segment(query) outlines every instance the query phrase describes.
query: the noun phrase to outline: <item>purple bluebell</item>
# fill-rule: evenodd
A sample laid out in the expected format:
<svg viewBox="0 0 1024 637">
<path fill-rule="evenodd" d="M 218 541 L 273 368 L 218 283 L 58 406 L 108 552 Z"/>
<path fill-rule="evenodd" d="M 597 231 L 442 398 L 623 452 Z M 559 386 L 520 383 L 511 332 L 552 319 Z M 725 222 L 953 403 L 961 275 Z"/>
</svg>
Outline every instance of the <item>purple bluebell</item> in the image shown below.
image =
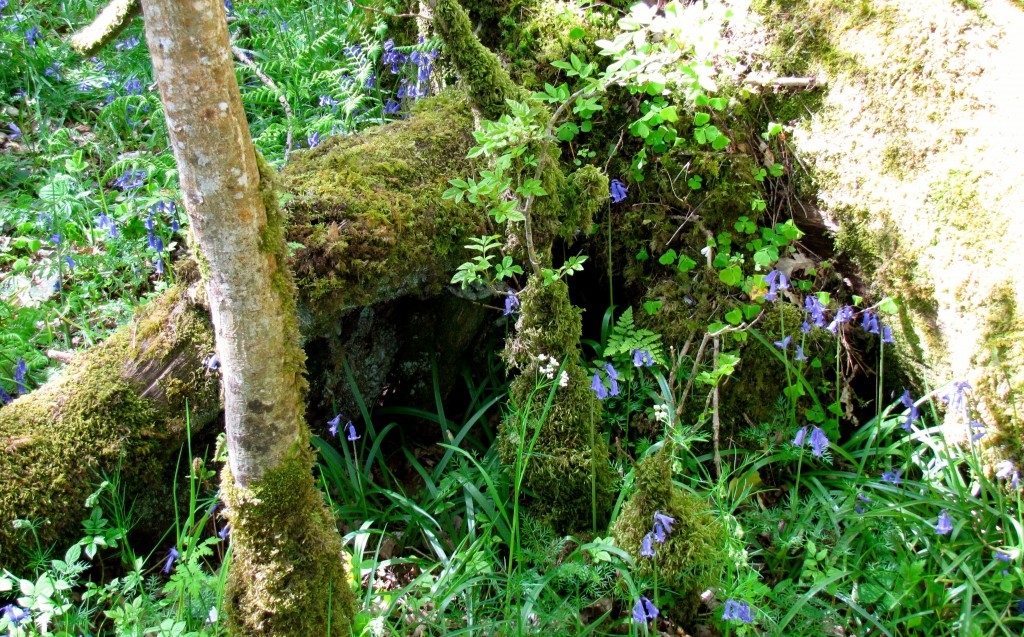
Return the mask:
<svg viewBox="0 0 1024 637">
<path fill-rule="evenodd" d="M 234 10 L 234 8 L 232 0 L 224 0 L 224 4 L 225 10 L 227 14 L 231 14 Z"/>
<path fill-rule="evenodd" d="M 309 133 L 307 138 L 308 148 L 314 148 L 319 145 L 321 141 L 319 131 L 313 131 Z"/>
<path fill-rule="evenodd" d="M 170 550 L 163 569 L 162 570 L 164 574 L 169 574 L 174 563 L 176 561 L 181 557 L 178 551 L 174 546 Z"/>
<path fill-rule="evenodd" d="M 356 429 L 352 421 L 348 421 L 345 426 L 346 434 L 346 439 L 353 442 L 361 438 L 357 433 Z"/>
<path fill-rule="evenodd" d="M 651 600 L 642 595 L 637 601 L 632 610 L 633 620 L 637 623 L 645 623 L 658 617 L 660 613 Z"/>
<path fill-rule="evenodd" d="M 161 257 L 158 256 L 154 263 L 154 272 L 158 275 L 164 275 L 164 265 Z"/>
<path fill-rule="evenodd" d="M 340 413 L 335 415 L 335 417 L 326 422 L 329 426 L 328 432 L 333 436 L 338 437 L 338 431 L 341 421 L 342 416 Z"/>
<path fill-rule="evenodd" d="M 653 544 L 654 535 L 653 532 L 648 532 L 642 541 L 640 552 L 640 557 L 654 557 L 656 554 Z"/>
<path fill-rule="evenodd" d="M 12 396 L 0 385 L 0 404 L 8 404 L 14 400 Z"/>
<path fill-rule="evenodd" d="M 52 288 L 54 292 L 61 292 L 62 288 L 62 283 L 60 279 L 56 278 L 53 283 Z"/>
<path fill-rule="evenodd" d="M 215 353 L 213 353 L 204 359 L 203 364 L 207 369 L 212 371 L 218 369 L 220 363 L 218 355 Z"/>
<path fill-rule="evenodd" d="M 613 203 L 619 203 L 625 200 L 628 195 L 628 189 L 619 179 L 612 179 L 610 183 L 610 196 Z"/>
<path fill-rule="evenodd" d="M 732 620 L 748 624 L 752 624 L 754 620 L 751 614 L 751 609 L 748 602 L 728 599 L 725 603 L 722 619 L 727 621 Z"/>
<path fill-rule="evenodd" d="M 812 331 L 812 327 L 807 321 L 803 321 L 800 330 L 802 334 L 808 334 Z"/>
<path fill-rule="evenodd" d="M 621 378 L 620 374 L 615 370 L 611 363 L 604 363 L 603 367 L 610 380 L 617 380 Z"/>
<path fill-rule="evenodd" d="M 392 38 L 384 42 L 383 47 L 384 54 L 381 59 L 382 63 L 391 66 L 391 71 L 394 75 L 399 73 L 399 66 L 407 61 L 407 56 L 403 53 L 394 49 L 394 43 Z"/>
<path fill-rule="evenodd" d="M 1009 460 L 1003 460 L 996 465 L 996 471 L 995 475 L 997 479 L 1006 479 L 1011 476 L 1015 468 L 1015 466 L 1013 462 Z"/>
<path fill-rule="evenodd" d="M 890 327 L 886 325 L 882 325 L 882 337 L 881 342 L 885 344 L 894 344 L 895 342 Z"/>
<path fill-rule="evenodd" d="M 1012 557 L 1008 554 L 1001 551 L 995 551 L 995 558 L 1001 561 L 1008 563 L 1012 562 Z"/>
<path fill-rule="evenodd" d="M 230 533 L 230 525 L 226 525 L 217 533 L 218 537 L 222 540 L 226 540 Z"/>
<path fill-rule="evenodd" d="M 35 48 L 37 45 L 37 39 L 41 33 L 39 26 L 33 26 L 25 31 L 25 38 L 27 43 L 31 48 Z"/>
<path fill-rule="evenodd" d="M 172 218 L 170 226 L 172 233 L 178 233 L 180 230 L 180 226 L 177 219 L 176 218 Z"/>
<path fill-rule="evenodd" d="M 144 222 L 144 228 L 151 232 L 155 229 L 155 224 L 153 214 L 155 208 L 160 205 L 159 203 L 154 205 L 150 208 L 150 212 L 147 218 Z"/>
<path fill-rule="evenodd" d="M 397 114 L 400 111 L 401 105 L 400 103 L 394 100 L 389 98 L 385 104 L 383 110 L 384 114 L 389 115 Z"/>
<path fill-rule="evenodd" d="M 326 106 L 330 107 L 334 110 L 336 110 L 338 105 L 341 103 L 336 99 L 329 95 L 321 95 L 319 98 L 319 106 Z"/>
<path fill-rule="evenodd" d="M 648 367 L 654 365 L 654 360 L 652 354 L 648 351 L 637 349 L 633 349 L 633 363 L 635 367 Z"/>
<path fill-rule="evenodd" d="M 608 396 L 608 392 L 603 383 L 600 377 L 599 372 L 595 371 L 592 381 L 591 389 L 595 392 L 598 400 L 603 400 Z"/>
<path fill-rule="evenodd" d="M 890 483 L 898 487 L 902 483 L 901 476 L 901 469 L 896 469 L 898 470 L 888 472 L 884 472 L 881 477 L 881 481 Z"/>
<path fill-rule="evenodd" d="M 59 82 L 62 80 L 61 76 L 59 72 L 60 71 L 61 63 L 56 61 L 50 66 L 44 70 L 44 75 L 50 77 L 54 77 L 55 80 Z"/>
<path fill-rule="evenodd" d="M 609 396 L 618 396 L 620 393 L 620 388 L 618 382 L 615 378 L 609 378 L 610 383 Z"/>
<path fill-rule="evenodd" d="M 984 423 L 974 420 L 969 421 L 969 425 L 972 429 L 976 429 L 980 430 L 972 435 L 972 441 L 976 442 L 985 437 L 987 433 L 985 430 L 986 427 Z"/>
<path fill-rule="evenodd" d="M 805 426 L 798 429 L 792 441 L 792 444 L 797 447 L 801 447 L 803 446 L 809 429 Z"/>
<path fill-rule="evenodd" d="M 866 503 L 872 503 L 873 501 L 868 497 L 860 493 L 858 493 L 856 497 L 860 501 Z"/>
<path fill-rule="evenodd" d="M 829 446 L 830 442 L 825 433 L 820 427 L 815 427 L 812 432 L 810 438 L 810 443 L 812 450 L 812 455 L 816 457 L 822 457 L 825 449 Z"/>
<path fill-rule="evenodd" d="M 863 514 L 865 512 L 865 508 L 861 505 L 859 504 L 855 504 L 855 513 L 859 514 Z"/>
<path fill-rule="evenodd" d="M 55 245 L 59 246 L 61 242 L 61 235 L 58 233 L 51 235 L 48 239 L 49 242 L 54 244 Z"/>
<path fill-rule="evenodd" d="M 124 89 L 128 95 L 141 95 L 143 91 L 143 87 L 141 81 L 137 78 L 132 78 L 124 83 Z"/>
<path fill-rule="evenodd" d="M 911 396 L 909 390 L 905 389 L 900 398 L 900 402 L 908 411 L 905 421 L 901 428 L 907 431 L 912 431 L 912 423 L 919 419 L 919 410 Z"/>
<path fill-rule="evenodd" d="M 124 191 L 140 188 L 145 185 L 146 171 L 140 170 L 136 171 L 128 170 L 112 182 L 113 187 L 119 190 Z"/>
<path fill-rule="evenodd" d="M 838 331 L 839 326 L 844 323 L 848 322 L 854 317 L 854 311 L 852 307 L 844 305 L 838 309 L 831 323 L 825 328 L 834 334 Z"/>
<path fill-rule="evenodd" d="M 80 82 L 77 87 L 77 90 L 81 92 L 88 92 L 92 90 L 92 86 L 86 82 Z"/>
<path fill-rule="evenodd" d="M 950 409 L 954 411 L 966 413 L 967 409 L 967 399 L 966 392 L 972 389 L 971 385 L 964 381 L 954 381 L 941 396 L 948 404 Z"/>
<path fill-rule="evenodd" d="M 280 23 L 279 27 L 279 31 L 282 32 L 286 32 L 290 30 L 290 26 L 288 25 L 287 21 L 283 20 Z"/>
<path fill-rule="evenodd" d="M 9 0 L 0 0 L 0 11 L 2 11 L 7 8 L 9 4 Z"/>
<path fill-rule="evenodd" d="M 654 539 L 659 543 L 663 543 L 667 540 L 667 536 L 672 533 L 672 526 L 675 522 L 674 518 L 661 513 L 660 510 L 654 513 L 653 520 L 653 527 Z"/>
<path fill-rule="evenodd" d="M 26 385 L 27 375 L 28 370 L 27 365 L 23 357 L 19 357 L 15 370 L 14 378 L 16 385 L 16 391 L 18 395 L 22 395 L 28 392 Z"/>
<path fill-rule="evenodd" d="M 134 36 L 129 36 L 129 37 L 119 42 L 115 43 L 114 47 L 116 50 L 123 51 L 132 49 L 141 43 L 138 38 Z"/>
<path fill-rule="evenodd" d="M 22 137 L 22 132 L 20 128 L 16 124 L 12 122 L 8 126 L 11 133 L 8 135 L 9 139 L 17 139 Z"/>
<path fill-rule="evenodd" d="M 156 246 L 155 241 L 155 234 L 151 231 L 147 233 L 148 243 L 148 248 L 154 251 Z"/>
<path fill-rule="evenodd" d="M 794 361 L 804 361 L 809 359 L 804 353 L 802 345 L 798 345 L 797 348 L 796 355 Z"/>
<path fill-rule="evenodd" d="M 13 604 L 10 604 L 0 609 L 0 614 L 13 625 L 16 626 L 20 624 L 30 617 L 30 610 Z"/>
<path fill-rule="evenodd" d="M 365 89 L 373 89 L 375 85 L 376 79 L 376 75 L 371 72 L 364 85 Z"/>
<path fill-rule="evenodd" d="M 861 326 L 862 330 L 869 333 L 878 334 L 880 330 L 879 323 L 877 316 L 873 310 L 869 308 L 863 311 L 862 314 Z"/>
<path fill-rule="evenodd" d="M 778 269 L 774 269 L 764 276 L 764 282 L 769 285 L 769 291 L 764 296 L 765 300 L 773 302 L 777 299 L 777 291 L 780 289 L 785 290 L 790 288 L 789 281 L 785 273 Z"/>
<path fill-rule="evenodd" d="M 782 340 L 774 342 L 774 345 L 779 348 L 784 350 L 788 350 L 789 345 L 791 344 L 792 338 L 791 336 L 785 336 Z"/>
<path fill-rule="evenodd" d="M 934 526 L 935 533 L 938 535 L 945 535 L 949 533 L 954 529 L 950 518 L 946 510 L 942 510 L 939 515 L 937 522 Z"/>
<path fill-rule="evenodd" d="M 521 305 L 515 290 L 510 290 L 505 299 L 504 304 L 504 310 L 503 315 L 507 316 L 517 311 Z"/>
<path fill-rule="evenodd" d="M 814 325 L 821 327 L 825 327 L 826 321 L 824 313 L 826 308 L 821 302 L 817 295 L 810 295 L 805 298 L 804 309 L 809 314 Z"/>
</svg>

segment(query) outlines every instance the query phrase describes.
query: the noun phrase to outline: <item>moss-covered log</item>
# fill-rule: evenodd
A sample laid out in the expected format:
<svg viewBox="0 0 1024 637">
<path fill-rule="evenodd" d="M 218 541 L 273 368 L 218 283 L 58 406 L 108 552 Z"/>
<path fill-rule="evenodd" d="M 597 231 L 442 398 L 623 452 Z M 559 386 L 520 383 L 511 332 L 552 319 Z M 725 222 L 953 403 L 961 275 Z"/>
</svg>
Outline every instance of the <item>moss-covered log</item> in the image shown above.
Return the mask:
<svg viewBox="0 0 1024 637">
<path fill-rule="evenodd" d="M 315 389 L 349 410 L 353 407 L 340 361 L 347 358 L 366 398 L 372 405 L 387 382 L 420 386 L 430 377 L 430 354 L 436 344 L 454 359 L 473 342 L 471 336 L 487 315 L 480 306 L 444 292 L 453 271 L 464 259 L 464 239 L 482 228 L 480 215 L 440 199 L 449 178 L 465 175 L 473 121 L 466 97 L 452 94 L 425 101 L 411 118 L 355 136 L 328 139 L 316 151 L 298 155 L 283 177 L 292 218 L 288 240 L 303 245 L 291 259 L 300 286 L 301 331 L 315 361 L 323 361 L 311 380 Z M 79 354 L 58 378 L 0 410 L 0 566 L 13 564 L 21 537 L 10 525 L 16 519 L 48 520 L 39 530 L 42 543 L 74 541 L 85 513 L 84 501 L 101 474 L 119 470 L 134 494 L 146 494 L 135 510 L 148 520 L 161 517 L 156 503 L 170 504 L 170 475 L 184 439 L 187 398 L 194 432 L 214 420 L 219 410 L 218 376 L 202 363 L 215 350 L 205 300 L 195 287 L 175 289 L 141 309 L 136 318 L 99 345 Z M 422 339 L 422 325 L 446 325 L 441 316 L 460 316 L 459 329 L 436 330 L 434 339 Z"/>
</svg>

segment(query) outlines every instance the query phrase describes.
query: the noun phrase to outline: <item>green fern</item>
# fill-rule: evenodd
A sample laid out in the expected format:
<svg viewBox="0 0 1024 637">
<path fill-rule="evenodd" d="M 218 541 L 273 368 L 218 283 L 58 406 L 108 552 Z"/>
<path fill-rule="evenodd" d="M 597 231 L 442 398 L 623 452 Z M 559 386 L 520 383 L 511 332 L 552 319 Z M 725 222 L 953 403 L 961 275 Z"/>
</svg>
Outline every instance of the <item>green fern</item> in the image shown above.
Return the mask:
<svg viewBox="0 0 1024 637">
<path fill-rule="evenodd" d="M 603 353 L 605 358 L 631 358 L 634 350 L 640 350 L 649 352 L 656 362 L 662 365 L 666 363 L 661 342 L 661 335 L 650 330 L 638 327 L 634 324 L 632 307 L 625 310 L 612 329 Z"/>
</svg>

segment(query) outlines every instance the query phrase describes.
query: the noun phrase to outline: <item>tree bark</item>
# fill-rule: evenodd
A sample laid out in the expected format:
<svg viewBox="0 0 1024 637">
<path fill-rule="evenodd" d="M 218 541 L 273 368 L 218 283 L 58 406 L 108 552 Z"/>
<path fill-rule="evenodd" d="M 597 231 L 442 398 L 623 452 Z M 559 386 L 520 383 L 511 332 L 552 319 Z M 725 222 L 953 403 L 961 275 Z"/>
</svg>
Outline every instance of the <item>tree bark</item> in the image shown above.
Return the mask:
<svg viewBox="0 0 1024 637">
<path fill-rule="evenodd" d="M 304 366 L 295 310 L 295 287 L 287 266 L 283 218 L 267 179 L 273 171 L 260 171 L 237 86 L 223 4 L 218 0 L 199 0 L 186 4 L 171 0 L 143 0 L 146 34 L 192 232 L 202 255 L 216 343 L 222 369 L 229 462 L 222 476 L 222 495 L 232 530 L 233 553 L 224 610 L 233 633 L 251 635 L 349 635 L 354 605 L 341 539 L 312 478 L 308 432 L 303 418 Z"/>
</svg>

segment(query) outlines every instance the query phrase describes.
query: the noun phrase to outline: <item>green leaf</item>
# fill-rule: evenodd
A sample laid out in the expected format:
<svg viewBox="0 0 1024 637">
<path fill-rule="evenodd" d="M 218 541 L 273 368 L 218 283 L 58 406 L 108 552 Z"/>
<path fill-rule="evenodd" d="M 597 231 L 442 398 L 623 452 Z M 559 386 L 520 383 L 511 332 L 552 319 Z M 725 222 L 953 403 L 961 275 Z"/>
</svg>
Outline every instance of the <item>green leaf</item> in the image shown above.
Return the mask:
<svg viewBox="0 0 1024 637">
<path fill-rule="evenodd" d="M 593 126 L 593 122 L 589 119 L 582 122 L 579 129 L 583 132 L 590 132 Z"/>
<path fill-rule="evenodd" d="M 662 109 L 659 113 L 662 119 L 667 122 L 674 122 L 678 121 L 678 117 L 677 108 L 674 106 L 670 106 Z"/>
<path fill-rule="evenodd" d="M 734 325 L 739 325 L 743 320 L 743 314 L 741 309 L 737 308 L 725 314 L 725 318 L 730 324 Z"/>
<path fill-rule="evenodd" d="M 645 247 L 641 249 L 635 256 L 637 261 L 645 261 L 649 259 L 649 255 Z"/>
<path fill-rule="evenodd" d="M 663 303 L 659 301 L 647 301 L 642 304 L 642 308 L 650 315 L 654 315 L 663 305 Z"/>
<path fill-rule="evenodd" d="M 706 125 L 710 120 L 710 115 L 702 112 L 695 113 L 694 121 L 694 125 L 700 127 Z"/>
<path fill-rule="evenodd" d="M 556 133 L 559 140 L 565 142 L 572 141 L 576 135 L 580 130 L 578 126 L 572 122 L 566 122 L 559 126 Z"/>
<path fill-rule="evenodd" d="M 721 134 L 712 141 L 712 148 L 715 150 L 723 150 L 728 146 L 730 142 L 729 138 Z"/>
<path fill-rule="evenodd" d="M 570 31 L 569 35 L 570 39 L 577 40 L 582 38 L 586 35 L 586 31 L 580 27 L 575 27 Z"/>
<path fill-rule="evenodd" d="M 739 266 L 734 264 L 720 271 L 719 276 L 720 281 L 730 286 L 738 286 L 743 280 L 743 276 L 742 271 Z"/>
<path fill-rule="evenodd" d="M 699 190 L 702 186 L 702 177 L 699 175 L 695 175 L 687 180 L 687 184 L 691 189 L 695 190 Z"/>
<path fill-rule="evenodd" d="M 695 261 L 686 255 L 681 254 L 679 257 L 678 268 L 679 272 L 685 273 L 691 271 L 696 265 L 696 261 Z"/>
<path fill-rule="evenodd" d="M 898 313 L 898 305 L 894 298 L 887 297 L 878 304 L 878 310 L 881 312 L 892 315 Z"/>
<path fill-rule="evenodd" d="M 659 263 L 663 265 L 670 265 L 675 261 L 677 254 L 674 249 L 670 249 L 659 258 Z"/>
<path fill-rule="evenodd" d="M 743 306 L 744 318 L 749 321 L 755 318 L 759 314 L 761 309 L 760 306 L 753 304 L 747 304 Z"/>
</svg>

